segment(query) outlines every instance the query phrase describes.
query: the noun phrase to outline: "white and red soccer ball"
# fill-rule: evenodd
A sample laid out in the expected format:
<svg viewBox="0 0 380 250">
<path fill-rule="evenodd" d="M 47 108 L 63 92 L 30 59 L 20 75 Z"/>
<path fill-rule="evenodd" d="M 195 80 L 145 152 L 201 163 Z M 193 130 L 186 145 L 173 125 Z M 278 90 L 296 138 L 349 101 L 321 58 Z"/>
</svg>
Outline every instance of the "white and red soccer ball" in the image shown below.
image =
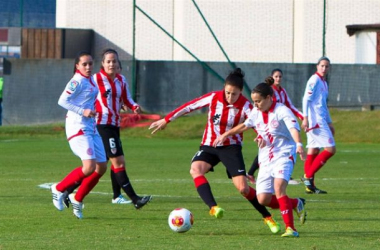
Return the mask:
<svg viewBox="0 0 380 250">
<path fill-rule="evenodd" d="M 193 225 L 194 219 L 192 213 L 188 210 L 184 208 L 176 208 L 169 214 L 168 221 L 169 226 L 174 232 L 178 232 L 181 233 L 186 232 L 191 229 L 192 225 Z"/>
</svg>

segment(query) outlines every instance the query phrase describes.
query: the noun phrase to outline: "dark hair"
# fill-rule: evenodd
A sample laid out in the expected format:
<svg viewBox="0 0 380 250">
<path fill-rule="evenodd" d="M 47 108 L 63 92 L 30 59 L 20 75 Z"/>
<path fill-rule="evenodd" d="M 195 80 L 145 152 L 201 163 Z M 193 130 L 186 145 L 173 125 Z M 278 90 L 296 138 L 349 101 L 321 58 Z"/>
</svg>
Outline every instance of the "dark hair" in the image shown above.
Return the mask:
<svg viewBox="0 0 380 250">
<path fill-rule="evenodd" d="M 322 56 L 322 57 L 318 59 L 317 65 L 319 65 L 321 61 L 323 61 L 324 60 L 329 62 L 330 64 L 330 59 L 328 57 L 324 56 Z"/>
<path fill-rule="evenodd" d="M 268 76 L 264 81 L 267 85 L 272 86 L 274 83 L 275 82 L 273 77 L 272 76 Z"/>
<path fill-rule="evenodd" d="M 76 71 L 76 66 L 79 62 L 81 57 L 84 56 L 90 56 L 92 57 L 90 53 L 86 51 L 80 51 L 77 55 L 75 59 L 74 68 L 73 72 L 75 75 Z"/>
<path fill-rule="evenodd" d="M 280 72 L 283 76 L 283 73 L 281 69 L 277 68 L 276 68 L 272 70 L 271 75 L 272 77 L 275 72 Z"/>
<path fill-rule="evenodd" d="M 118 62 L 120 70 L 122 70 L 122 65 L 120 60 L 118 60 Z"/>
<path fill-rule="evenodd" d="M 261 82 L 263 83 L 260 83 L 253 89 L 251 93 L 253 94 L 256 93 L 260 94 L 260 96 L 264 97 L 264 98 L 268 96 L 268 95 L 273 96 L 273 92 L 272 87 L 265 82 Z"/>
<path fill-rule="evenodd" d="M 242 90 L 244 85 L 244 79 L 243 81 L 244 76 L 244 72 L 240 69 L 242 68 L 236 68 L 226 77 L 225 82 L 226 86 L 227 84 L 233 86 L 234 86 Z"/>
</svg>

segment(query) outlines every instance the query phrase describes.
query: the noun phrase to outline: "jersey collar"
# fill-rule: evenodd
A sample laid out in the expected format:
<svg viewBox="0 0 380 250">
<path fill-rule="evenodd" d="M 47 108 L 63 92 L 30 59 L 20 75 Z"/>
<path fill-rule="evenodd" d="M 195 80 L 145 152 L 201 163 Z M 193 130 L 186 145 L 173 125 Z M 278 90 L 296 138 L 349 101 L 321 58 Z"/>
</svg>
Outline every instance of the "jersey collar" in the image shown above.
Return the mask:
<svg viewBox="0 0 380 250">
<path fill-rule="evenodd" d="M 272 103 L 268 111 L 264 111 L 263 113 L 266 113 L 273 112 L 275 108 L 276 104 L 275 100 L 274 102 L 272 98 Z"/>
<path fill-rule="evenodd" d="M 318 72 L 314 73 L 320 77 L 322 81 L 326 81 L 325 80 L 323 76 L 321 76 Z"/>
<path fill-rule="evenodd" d="M 84 75 L 78 70 L 77 69 L 75 73 L 77 73 L 81 75 L 83 77 L 88 79 L 91 78 Z"/>
<path fill-rule="evenodd" d="M 226 99 L 225 96 L 225 94 L 224 89 L 220 91 L 219 92 L 219 100 L 223 101 L 224 105 L 226 105 L 228 107 L 233 107 L 239 109 L 239 106 L 240 108 L 243 102 L 244 104 L 245 99 L 243 95 L 241 93 L 240 95 L 236 102 L 233 104 L 229 104 Z"/>
</svg>

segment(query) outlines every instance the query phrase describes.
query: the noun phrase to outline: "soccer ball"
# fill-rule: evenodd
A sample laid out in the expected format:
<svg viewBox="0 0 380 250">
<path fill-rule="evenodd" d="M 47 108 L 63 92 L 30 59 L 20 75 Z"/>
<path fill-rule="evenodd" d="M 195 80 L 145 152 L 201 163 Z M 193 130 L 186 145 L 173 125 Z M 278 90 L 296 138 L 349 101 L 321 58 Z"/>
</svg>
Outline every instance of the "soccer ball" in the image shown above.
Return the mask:
<svg viewBox="0 0 380 250">
<path fill-rule="evenodd" d="M 188 210 L 184 208 L 176 208 L 169 214 L 168 221 L 169 227 L 175 232 L 184 233 L 182 232 L 187 232 L 192 227 L 194 219 L 192 213 Z"/>
</svg>

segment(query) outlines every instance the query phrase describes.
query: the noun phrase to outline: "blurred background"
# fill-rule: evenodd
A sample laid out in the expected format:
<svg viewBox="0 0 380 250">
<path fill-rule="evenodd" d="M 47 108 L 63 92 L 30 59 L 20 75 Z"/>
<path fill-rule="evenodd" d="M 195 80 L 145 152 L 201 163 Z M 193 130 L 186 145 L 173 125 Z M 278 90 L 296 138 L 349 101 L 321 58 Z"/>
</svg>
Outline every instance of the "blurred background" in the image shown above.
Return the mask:
<svg viewBox="0 0 380 250">
<path fill-rule="evenodd" d="M 12 1 L 0 0 L 0 75 L 3 81 L 3 102 L 2 125 L 24 125 L 63 122 L 66 111 L 56 104 L 60 95 L 71 76 L 76 54 L 82 50 L 92 51 L 95 61 L 94 73 L 99 69 L 102 51 L 107 48 L 117 49 L 123 65 L 123 73 L 127 78 L 134 98 L 147 113 L 165 114 L 184 102 L 213 90 L 220 90 L 223 86 L 223 80 L 232 69 L 239 67 L 246 72 L 246 84 L 244 94 L 248 96 L 251 89 L 269 75 L 274 68 L 281 68 L 284 74 L 283 85 L 294 103 L 299 109 L 306 82 L 315 71 L 316 62 L 322 56 L 330 57 L 332 65 L 328 80 L 330 89 L 329 105 L 334 108 L 372 110 L 380 108 L 380 0 L 374 0 L 153 0 L 18 0 Z"/>
</svg>

